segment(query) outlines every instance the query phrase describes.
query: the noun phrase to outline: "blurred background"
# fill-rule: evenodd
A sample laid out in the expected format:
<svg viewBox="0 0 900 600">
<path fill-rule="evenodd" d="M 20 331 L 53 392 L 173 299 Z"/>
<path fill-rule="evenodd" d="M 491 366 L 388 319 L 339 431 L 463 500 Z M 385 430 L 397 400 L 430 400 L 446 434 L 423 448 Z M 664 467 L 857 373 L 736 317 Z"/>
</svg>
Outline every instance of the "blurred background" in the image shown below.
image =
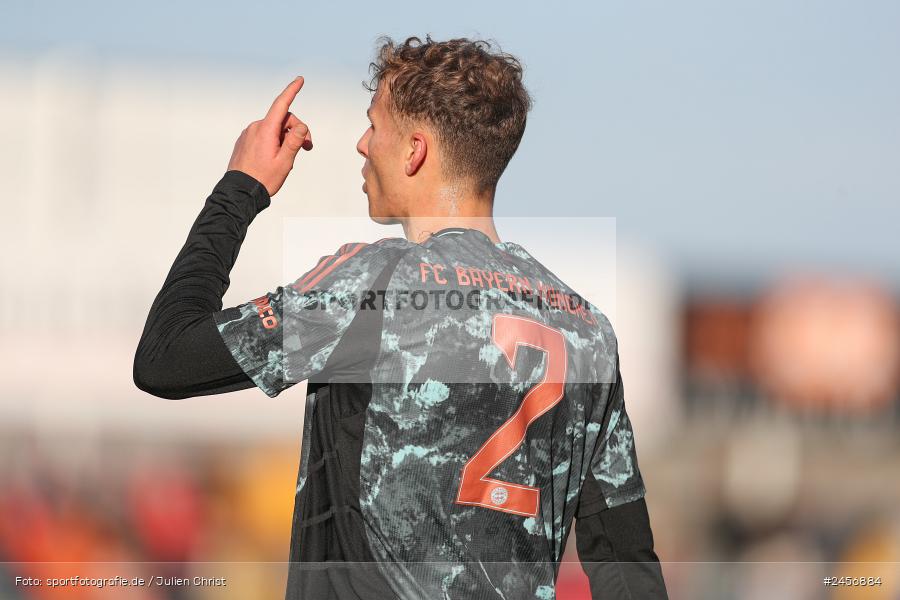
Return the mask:
<svg viewBox="0 0 900 600">
<path fill-rule="evenodd" d="M 369 94 L 361 86 L 379 36 L 489 37 L 522 59 L 535 104 L 522 145 L 500 183 L 495 206 L 501 218 L 615 218 L 615 310 L 608 311 L 619 338 L 627 407 L 632 417 L 656 545 L 673 599 L 900 598 L 900 241 L 900 4 L 890 1 L 635 2 L 576 5 L 525 3 L 370 4 L 193 2 L 35 2 L 4 5 L 0 27 L 0 146 L 5 232 L 0 241 L 0 365 L 0 598 L 126 597 L 123 591 L 16 587 L 13 576 L 196 575 L 204 562 L 225 561 L 210 576 L 234 573 L 227 589 L 162 587 L 129 598 L 281 598 L 300 443 L 305 385 L 298 385 L 272 400 L 257 390 L 171 402 L 142 394 L 131 382 L 131 364 L 147 311 L 206 196 L 224 171 L 236 137 L 297 73 L 307 81 L 292 110 L 311 125 L 316 149 L 302 156 L 284 188 L 250 230 L 224 303 L 239 304 L 283 283 L 285 220 L 366 216 L 355 143 L 365 128 Z M 560 599 L 589 598 L 572 535 L 557 590 Z M 883 576 L 881 587 L 823 587 L 823 576 Z M 310 251 L 317 257 L 350 240 L 321 243 L 311 234 Z M 577 249 L 561 227 L 556 239 Z"/>
</svg>

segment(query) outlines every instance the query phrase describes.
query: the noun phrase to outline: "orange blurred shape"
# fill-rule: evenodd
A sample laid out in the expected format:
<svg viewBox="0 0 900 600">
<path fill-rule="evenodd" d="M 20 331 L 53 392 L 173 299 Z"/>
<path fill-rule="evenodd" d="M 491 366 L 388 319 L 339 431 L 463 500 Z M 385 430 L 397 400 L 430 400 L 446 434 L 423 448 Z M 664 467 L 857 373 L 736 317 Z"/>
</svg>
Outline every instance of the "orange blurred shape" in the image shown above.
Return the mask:
<svg viewBox="0 0 900 600">
<path fill-rule="evenodd" d="M 237 518 L 250 538 L 256 542 L 265 546 L 274 545 L 281 550 L 289 536 L 292 520 L 297 477 L 298 460 L 292 447 L 280 447 L 262 448 L 248 455 L 239 470 L 240 477 L 236 500 Z"/>
<path fill-rule="evenodd" d="M 747 341 L 749 321 L 749 311 L 745 302 L 723 298 L 705 298 L 690 303 L 686 311 L 685 338 L 688 367 L 694 377 L 716 381 L 722 377 L 736 378 L 745 375 L 747 370 Z"/>
<path fill-rule="evenodd" d="M 53 513 L 46 499 L 30 487 L 23 486 L 6 489 L 0 499 L 0 545 L 5 555 L 15 562 L 23 562 L 51 560 L 52 538 L 54 530 Z"/>
<path fill-rule="evenodd" d="M 893 518 L 877 518 L 857 533 L 845 549 L 840 562 L 833 565 L 831 575 L 836 577 L 861 578 L 880 578 L 880 585 L 866 585 L 835 587 L 835 600 L 858 600 L 900 597 L 900 580 L 897 576 L 900 563 L 900 517 Z"/>
<path fill-rule="evenodd" d="M 22 487 L 8 489 L 0 499 L 0 538 L 5 554 L 15 562 L 15 575 L 40 579 L 44 585 L 27 587 L 27 597 L 36 599 L 69 598 L 84 600 L 99 598 L 127 598 L 135 600 L 158 600 L 159 596 L 155 591 L 127 588 L 127 595 L 121 588 L 104 588 L 76 583 L 50 585 L 50 579 L 66 580 L 76 576 L 91 579 L 138 575 L 131 566 L 138 557 L 129 553 L 116 541 L 103 534 L 93 516 L 77 507 L 69 507 L 55 511 L 36 489 Z M 111 559 L 128 563 L 107 562 Z"/>
<path fill-rule="evenodd" d="M 896 307 L 890 296 L 875 284 L 857 280 L 841 280 L 809 277 L 784 282 L 764 297 L 756 308 L 751 328 L 749 353 L 751 365 L 762 386 L 778 400 L 796 408 L 833 409 L 848 412 L 870 411 L 886 404 L 896 396 L 900 361 L 900 333 Z"/>
</svg>

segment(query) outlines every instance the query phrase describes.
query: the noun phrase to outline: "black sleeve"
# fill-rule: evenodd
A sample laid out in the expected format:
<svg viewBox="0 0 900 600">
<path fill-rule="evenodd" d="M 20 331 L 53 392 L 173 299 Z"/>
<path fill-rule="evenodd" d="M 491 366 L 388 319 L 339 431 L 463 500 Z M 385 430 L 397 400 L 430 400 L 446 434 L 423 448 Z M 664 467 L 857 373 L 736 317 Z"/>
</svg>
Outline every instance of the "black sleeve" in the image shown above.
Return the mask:
<svg viewBox="0 0 900 600">
<path fill-rule="evenodd" d="M 172 399 L 221 393 L 254 387 L 254 383 L 237 364 L 218 332 L 213 315 L 222 309 L 222 298 L 230 283 L 229 276 L 250 223 L 260 211 L 269 206 L 270 198 L 264 186 L 250 176 L 240 171 L 228 171 L 218 183 L 206 201 L 151 308 L 135 355 L 133 377 L 137 387 L 156 396 Z"/>
<path fill-rule="evenodd" d="M 608 600 L 668 600 L 659 560 L 653 549 L 653 538 L 646 504 L 643 497 L 607 509 L 599 485 L 589 470 L 582 489 L 575 521 L 576 545 L 582 567 L 589 579 L 592 598 Z"/>
</svg>

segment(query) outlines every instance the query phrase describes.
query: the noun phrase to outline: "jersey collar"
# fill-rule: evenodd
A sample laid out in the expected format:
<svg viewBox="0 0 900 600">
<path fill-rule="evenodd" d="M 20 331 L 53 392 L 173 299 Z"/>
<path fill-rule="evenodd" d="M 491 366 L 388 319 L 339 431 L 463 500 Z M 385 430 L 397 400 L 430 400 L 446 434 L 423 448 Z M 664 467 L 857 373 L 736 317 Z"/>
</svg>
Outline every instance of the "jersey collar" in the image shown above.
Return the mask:
<svg viewBox="0 0 900 600">
<path fill-rule="evenodd" d="M 462 234 L 470 230 L 469 229 L 460 227 L 450 227 L 439 230 L 430 237 L 439 237 L 448 236 L 456 234 Z"/>
</svg>

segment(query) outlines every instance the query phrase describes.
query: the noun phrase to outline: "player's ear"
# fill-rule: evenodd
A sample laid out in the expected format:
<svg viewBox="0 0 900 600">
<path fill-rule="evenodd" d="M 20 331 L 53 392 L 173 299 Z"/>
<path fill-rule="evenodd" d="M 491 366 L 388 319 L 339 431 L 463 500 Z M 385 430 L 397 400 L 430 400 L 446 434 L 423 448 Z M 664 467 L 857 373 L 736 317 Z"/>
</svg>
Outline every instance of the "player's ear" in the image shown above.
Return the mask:
<svg viewBox="0 0 900 600">
<path fill-rule="evenodd" d="M 428 141 L 426 136 L 421 132 L 417 131 L 413 131 L 410 136 L 409 141 L 409 148 L 405 168 L 405 172 L 407 176 L 412 176 L 417 173 L 424 163 L 427 156 L 428 148 Z"/>
</svg>

